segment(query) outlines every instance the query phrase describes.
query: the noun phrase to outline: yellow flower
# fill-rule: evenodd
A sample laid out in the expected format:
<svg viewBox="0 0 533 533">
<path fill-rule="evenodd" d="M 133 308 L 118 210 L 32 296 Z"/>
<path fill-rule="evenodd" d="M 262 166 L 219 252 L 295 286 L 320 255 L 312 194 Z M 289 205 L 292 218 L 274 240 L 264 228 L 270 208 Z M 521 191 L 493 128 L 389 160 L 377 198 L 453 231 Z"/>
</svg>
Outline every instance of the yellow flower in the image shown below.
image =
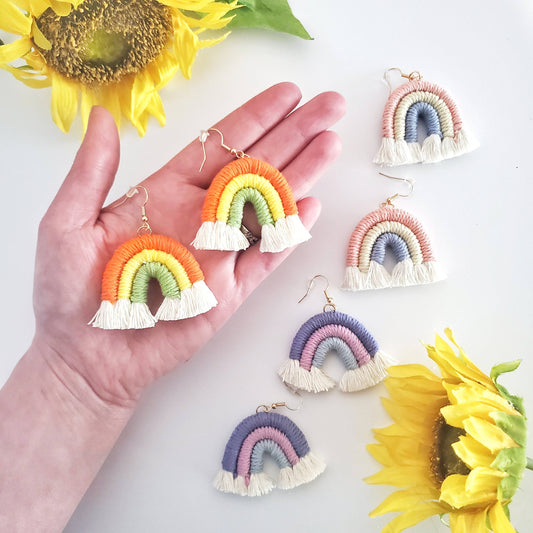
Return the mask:
<svg viewBox="0 0 533 533">
<path fill-rule="evenodd" d="M 237 0 L 230 3 L 210 0 L 0 0 L 0 29 L 22 37 L 18 40 L 0 47 L 0 66 L 30 87 L 39 88 L 52 85 L 51 111 L 53 119 L 60 129 L 68 131 L 80 107 L 85 128 L 90 108 L 94 105 L 102 105 L 112 112 L 119 126 L 122 114 L 131 121 L 141 136 L 145 133 L 149 116 L 154 115 L 162 126 L 166 120 L 158 91 L 180 70 L 186 78 L 190 78 L 192 65 L 199 49 L 214 45 L 224 38 L 200 40 L 198 36 L 203 31 L 223 28 L 233 18 L 227 14 L 237 7 Z"/>
<path fill-rule="evenodd" d="M 371 484 L 386 484 L 402 488 L 385 499 L 370 515 L 374 517 L 389 512 L 401 512 L 382 531 L 388 533 L 397 533 L 433 515 L 448 514 L 452 533 L 484 533 L 492 530 L 498 533 L 515 533 L 509 519 L 508 505 L 517 489 L 527 462 L 525 451 L 526 439 L 526 421 L 521 398 L 510 395 L 497 381 L 499 374 L 517 369 L 519 362 L 507 363 L 494 367 L 489 377 L 476 367 L 456 344 L 450 331 L 446 330 L 447 337 L 459 348 L 459 356 L 445 340 L 437 335 L 435 347 L 427 346 L 428 356 L 438 364 L 442 377 L 436 375 L 423 365 L 404 365 L 389 367 L 390 376 L 384 381 L 391 398 L 383 398 L 384 406 L 395 423 L 387 428 L 374 430 L 377 443 L 368 445 L 368 450 L 385 468 L 364 481 Z"/>
</svg>

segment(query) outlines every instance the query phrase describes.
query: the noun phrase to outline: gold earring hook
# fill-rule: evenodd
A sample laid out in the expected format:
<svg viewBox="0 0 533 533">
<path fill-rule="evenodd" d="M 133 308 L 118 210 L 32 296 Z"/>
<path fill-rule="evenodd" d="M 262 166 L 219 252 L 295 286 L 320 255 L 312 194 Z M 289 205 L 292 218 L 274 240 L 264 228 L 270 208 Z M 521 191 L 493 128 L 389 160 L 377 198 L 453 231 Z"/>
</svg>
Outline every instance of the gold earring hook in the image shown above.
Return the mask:
<svg viewBox="0 0 533 533">
<path fill-rule="evenodd" d="M 335 311 L 336 309 L 333 299 L 328 293 L 327 291 L 329 288 L 329 281 L 326 276 L 320 274 L 314 276 L 309 282 L 308 286 L 307 291 L 303 297 L 297 302 L 300 303 L 308 296 L 313 287 L 315 279 L 320 278 L 324 279 L 326 283 L 326 288 L 322 291 L 327 301 L 323 308 L 323 312 L 330 311 Z"/>
<path fill-rule="evenodd" d="M 392 85 L 389 78 L 389 74 L 391 71 L 395 71 L 399 72 L 400 76 L 407 79 L 410 81 L 422 80 L 422 74 L 418 71 L 413 71 L 408 74 L 404 73 L 401 68 L 395 67 L 387 69 L 384 73 L 383 77 L 385 82 L 389 88 L 389 95 L 392 91 Z"/>
<path fill-rule="evenodd" d="M 303 399 L 301 395 L 300 395 L 298 391 L 292 391 L 300 398 L 300 402 L 297 407 L 292 407 L 285 402 L 275 402 L 269 405 L 265 404 L 259 405 L 256 409 L 256 413 L 263 412 L 269 413 L 281 407 L 286 408 L 291 411 L 297 411 L 301 408 L 303 403 Z"/>
<path fill-rule="evenodd" d="M 398 177 L 386 174 L 380 171 L 379 174 L 387 178 L 394 180 L 401 181 L 409 185 L 409 190 L 407 194 L 396 193 L 392 196 L 388 197 L 381 205 L 381 207 L 394 206 L 393 202 L 395 199 L 400 197 L 405 198 L 411 196 L 414 190 L 414 186 L 415 180 L 409 177 Z"/>
<path fill-rule="evenodd" d="M 132 198 L 134 195 L 139 193 L 139 189 L 143 190 L 145 194 L 145 198 L 144 202 L 141 207 L 141 217 L 142 223 L 137 230 L 138 237 L 145 233 L 152 234 L 152 230 L 148 222 L 148 218 L 146 214 L 146 206 L 149 200 L 149 194 L 147 188 L 141 185 L 137 185 L 129 189 L 125 195 L 125 198 L 121 202 L 117 203 L 114 207 L 118 207 L 124 204 L 127 200 Z"/>
<path fill-rule="evenodd" d="M 242 158 L 249 157 L 243 150 L 232 148 L 224 143 L 224 138 L 222 132 L 216 128 L 209 128 L 211 129 L 201 131 L 199 138 L 198 138 L 202 145 L 203 155 L 203 160 L 198 172 L 201 172 L 206 161 L 207 157 L 205 146 L 206 141 L 209 136 L 211 131 L 215 131 L 220 135 L 221 139 L 220 146 L 228 151 L 238 159 Z"/>
</svg>

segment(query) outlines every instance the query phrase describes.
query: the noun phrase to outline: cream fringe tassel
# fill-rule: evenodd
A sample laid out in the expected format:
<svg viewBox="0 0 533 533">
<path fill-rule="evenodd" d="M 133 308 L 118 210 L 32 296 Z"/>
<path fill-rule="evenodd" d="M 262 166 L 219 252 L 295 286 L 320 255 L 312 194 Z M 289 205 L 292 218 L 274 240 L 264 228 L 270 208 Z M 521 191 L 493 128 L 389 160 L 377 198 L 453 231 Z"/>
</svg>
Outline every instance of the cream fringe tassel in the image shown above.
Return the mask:
<svg viewBox="0 0 533 533">
<path fill-rule="evenodd" d="M 374 261 L 370 261 L 369 272 L 361 272 L 358 267 L 352 266 L 346 267 L 344 280 L 342 288 L 346 290 L 362 290 L 417 285 L 431 283 L 443 280 L 447 277 L 437 262 L 425 262 L 420 264 L 414 265 L 411 259 L 409 258 L 396 264 L 393 270 L 392 275 L 388 273 L 384 266 Z"/>
<path fill-rule="evenodd" d="M 179 298 L 165 298 L 154 317 L 146 303 L 138 302 L 131 303 L 129 299 L 119 299 L 114 305 L 107 301 L 102 301 L 99 309 L 89 324 L 102 329 L 141 329 L 153 327 L 158 320 L 177 320 L 192 317 L 206 312 L 217 305 L 217 300 L 203 280 L 194 283 L 190 288 L 182 290 Z"/>
<path fill-rule="evenodd" d="M 213 483 L 214 487 L 221 492 L 235 494 L 243 496 L 255 497 L 270 493 L 275 486 L 284 490 L 291 489 L 311 481 L 324 472 L 326 466 L 322 459 L 310 452 L 303 457 L 293 466 L 280 469 L 277 485 L 266 473 L 251 474 L 248 486 L 246 486 L 244 477 L 240 476 L 234 477 L 232 473 L 222 470 L 218 473 Z"/>
<path fill-rule="evenodd" d="M 441 138 L 438 134 L 432 134 L 425 139 L 421 146 L 418 142 L 408 143 L 404 140 L 398 140 L 391 138 L 382 138 L 381 146 L 373 162 L 383 166 L 393 166 L 416 163 L 433 163 L 458 156 L 472 151 L 479 147 L 478 141 L 464 127 L 455 134 L 454 138 L 448 137 Z"/>
</svg>

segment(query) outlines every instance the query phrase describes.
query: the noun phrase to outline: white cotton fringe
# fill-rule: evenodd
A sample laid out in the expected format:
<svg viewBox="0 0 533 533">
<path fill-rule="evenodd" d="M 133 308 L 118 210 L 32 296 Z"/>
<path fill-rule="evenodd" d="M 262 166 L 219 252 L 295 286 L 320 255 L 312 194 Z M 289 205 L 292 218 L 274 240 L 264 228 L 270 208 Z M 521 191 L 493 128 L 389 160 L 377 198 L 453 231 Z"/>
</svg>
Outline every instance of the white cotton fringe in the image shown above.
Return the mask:
<svg viewBox="0 0 533 533">
<path fill-rule="evenodd" d="M 418 285 L 431 283 L 443 280 L 447 277 L 437 262 L 430 261 L 415 265 L 410 258 L 396 264 L 391 276 L 382 265 L 374 261 L 370 261 L 368 272 L 361 272 L 358 267 L 352 266 L 346 267 L 344 281 L 342 287 L 345 290 L 349 290 L 353 291 Z"/>
<path fill-rule="evenodd" d="M 464 127 L 456 133 L 454 137 L 446 137 L 442 138 L 437 134 L 433 134 L 427 137 L 420 146 L 419 142 L 408 143 L 404 140 L 398 140 L 391 138 L 382 138 L 381 146 L 373 162 L 382 166 L 393 166 L 416 163 L 433 163 L 458 156 L 472 151 L 479 147 L 479 142 Z"/>
<path fill-rule="evenodd" d="M 140 302 L 132 302 L 131 305 L 130 314 L 128 324 L 128 329 L 143 329 L 155 326 L 156 320 L 152 314 L 147 304 Z"/>
<path fill-rule="evenodd" d="M 263 473 L 251 474 L 248 486 L 246 486 L 244 477 L 240 476 L 234 477 L 232 473 L 224 470 L 220 470 L 213 483 L 214 487 L 221 492 L 235 494 L 243 496 L 255 497 L 264 495 L 270 493 L 275 486 L 274 482 L 267 474 Z"/>
<path fill-rule="evenodd" d="M 397 364 L 396 360 L 379 350 L 372 359 L 367 363 L 355 369 L 346 371 L 340 380 L 339 387 L 343 392 L 355 392 L 363 390 L 373 386 L 381 382 L 387 375 L 386 369 L 392 365 Z"/>
<path fill-rule="evenodd" d="M 190 288 L 182 290 L 180 294 L 180 298 L 165 298 L 158 310 L 155 317 L 158 320 L 178 320 L 193 317 L 206 312 L 217 305 L 217 301 L 215 297 L 203 280 L 194 283 Z"/>
<path fill-rule="evenodd" d="M 146 303 L 136 302 L 132 303 L 129 299 L 119 299 L 114 305 L 107 301 L 102 301 L 99 310 L 88 324 L 103 329 L 142 329 L 155 326 L 157 320 L 177 320 L 192 317 L 206 312 L 217 305 L 217 300 L 203 280 L 195 282 L 190 288 L 182 290 L 179 298 L 165 298 L 154 317 Z"/>
<path fill-rule="evenodd" d="M 291 489 L 303 484 L 310 482 L 324 472 L 326 465 L 323 460 L 309 451 L 305 456 L 301 458 L 295 465 L 280 469 L 277 484 L 265 473 L 251 474 L 248 486 L 247 487 L 243 476 L 234 477 L 232 473 L 224 470 L 219 471 L 213 483 L 214 488 L 222 492 L 235 494 L 243 496 L 254 497 L 262 496 L 271 492 L 274 487 L 285 490 Z"/>
<path fill-rule="evenodd" d="M 300 459 L 298 463 L 291 467 L 286 467 L 280 470 L 277 486 L 279 488 L 285 490 L 291 489 L 314 480 L 317 477 L 324 472 L 326 465 L 323 460 L 311 452 L 308 452 L 305 456 Z"/>
<path fill-rule="evenodd" d="M 279 369 L 278 374 L 284 383 L 295 387 L 298 389 L 316 393 L 327 391 L 335 387 L 335 381 L 324 373 L 322 370 L 312 365 L 310 371 L 301 367 L 299 361 L 294 359 L 289 359 Z"/>
<path fill-rule="evenodd" d="M 311 236 L 301 221 L 298 215 L 290 215 L 286 217 L 278 219 L 274 225 L 270 224 L 265 224 L 262 226 L 260 247 L 260 252 L 279 252 L 287 248 L 308 240 Z"/>
<path fill-rule="evenodd" d="M 236 494 L 244 496 L 248 495 L 248 490 L 246 486 L 244 478 L 241 476 L 234 477 L 232 473 L 224 470 L 221 470 L 216 477 L 212 485 L 218 490 L 222 492 Z"/>
<path fill-rule="evenodd" d="M 192 244 L 197 249 L 231 251 L 246 250 L 249 246 L 249 242 L 245 236 L 238 227 L 231 226 L 222 221 L 217 220 L 216 222 L 207 221 L 202 223 Z"/>
<path fill-rule="evenodd" d="M 99 309 L 89 324 L 95 327 L 108 330 L 115 329 L 143 329 L 155 326 L 156 321 L 146 304 L 138 302 L 133 303 L 128 299 L 120 299 L 114 304 L 108 301 L 102 301 Z"/>
</svg>

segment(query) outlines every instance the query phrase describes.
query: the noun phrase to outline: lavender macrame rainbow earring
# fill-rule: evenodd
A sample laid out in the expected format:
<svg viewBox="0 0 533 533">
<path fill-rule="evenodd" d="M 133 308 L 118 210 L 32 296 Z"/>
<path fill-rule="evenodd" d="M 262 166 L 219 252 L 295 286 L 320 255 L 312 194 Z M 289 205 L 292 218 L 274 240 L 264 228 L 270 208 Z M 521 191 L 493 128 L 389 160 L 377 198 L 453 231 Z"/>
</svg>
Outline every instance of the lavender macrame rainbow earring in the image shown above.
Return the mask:
<svg viewBox="0 0 533 533">
<path fill-rule="evenodd" d="M 375 163 L 384 166 L 393 166 L 417 163 L 432 163 L 455 157 L 472 151 L 480 145 L 477 141 L 465 128 L 457 106 L 449 94 L 436 84 L 422 80 L 421 74 L 417 71 L 405 74 L 398 68 L 392 68 L 385 71 L 384 78 L 391 91 L 383 112 L 381 146 L 374 160 Z M 391 71 L 399 71 L 402 78 L 407 78 L 407 82 L 393 90 L 388 76 Z M 418 142 L 419 133 L 418 124 L 420 120 L 426 126 L 426 137 L 422 143 Z"/>
<path fill-rule="evenodd" d="M 324 471 L 326 466 L 323 460 L 311 452 L 308 442 L 299 428 L 287 417 L 271 411 L 284 406 L 295 411 L 282 401 L 269 406 L 263 405 L 258 407 L 255 414 L 244 419 L 234 430 L 226 446 L 222 462 L 222 468 L 214 480 L 214 487 L 222 492 L 252 497 L 264 495 L 272 491 L 274 487 L 287 490 L 312 481 Z M 264 472 L 264 456 L 267 452 L 274 459 L 279 468 L 278 478 L 276 482 Z"/>
<path fill-rule="evenodd" d="M 323 278 L 328 285 L 323 291 L 327 301 L 323 308 L 323 312 L 313 316 L 300 327 L 291 345 L 289 360 L 282 365 L 278 372 L 281 379 L 285 384 L 296 389 L 316 393 L 330 390 L 336 386 L 336 382 L 322 370 L 325 359 L 333 351 L 340 357 L 346 369 L 339 383 L 340 390 L 347 392 L 356 392 L 376 385 L 386 377 L 386 368 L 396 362 L 380 350 L 377 341 L 359 321 L 349 315 L 337 311 L 332 299 L 328 293 L 329 283 L 323 274 L 311 278 L 307 292 L 300 302 L 309 294 L 315 279 Z"/>
<path fill-rule="evenodd" d="M 350 291 L 419 285 L 442 280 L 446 277 L 440 265 L 436 260 L 429 239 L 420 222 L 410 213 L 394 206 L 393 201 L 399 197 L 408 197 L 412 192 L 414 182 L 408 178 L 400 178 L 381 173 L 380 174 L 388 178 L 406 182 L 410 188 L 409 194 L 396 194 L 390 197 L 376 210 L 366 215 L 357 225 L 353 231 L 348 246 L 345 276 L 342 288 Z M 397 263 L 390 274 L 384 266 L 385 258 L 388 250 L 392 252 Z"/>
</svg>

